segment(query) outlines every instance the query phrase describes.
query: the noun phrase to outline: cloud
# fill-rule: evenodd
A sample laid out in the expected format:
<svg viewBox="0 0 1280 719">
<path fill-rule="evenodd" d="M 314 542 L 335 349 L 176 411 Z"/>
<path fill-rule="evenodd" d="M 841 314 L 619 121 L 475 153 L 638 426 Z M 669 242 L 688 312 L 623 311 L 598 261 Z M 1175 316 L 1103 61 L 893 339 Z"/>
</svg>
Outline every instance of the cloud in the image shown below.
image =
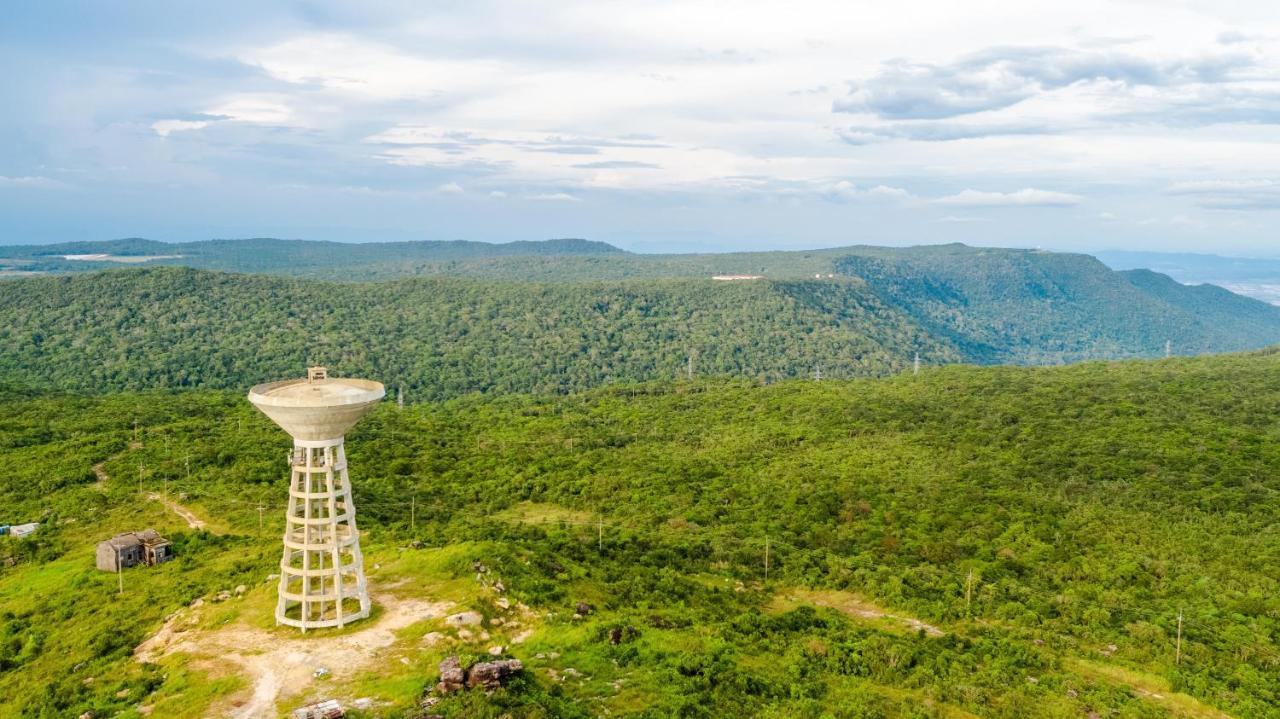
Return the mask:
<svg viewBox="0 0 1280 719">
<path fill-rule="evenodd" d="M 851 84 L 848 94 L 832 103 L 835 112 L 864 113 L 888 120 L 935 120 L 1005 109 L 1032 98 L 1081 84 L 1115 85 L 1124 88 L 1160 88 L 1224 82 L 1233 79 L 1238 71 L 1252 67 L 1254 60 L 1245 54 L 1220 54 L 1186 59 L 1158 60 L 1132 54 L 1059 47 L 1029 47 L 1010 46 L 989 48 L 963 57 L 949 64 L 920 63 L 901 59 L 886 61 L 872 77 Z"/>
<path fill-rule="evenodd" d="M 973 216 L 946 215 L 935 220 L 936 222 L 943 223 L 975 223 L 990 222 L 988 218 Z"/>
<path fill-rule="evenodd" d="M 448 194 L 460 194 L 464 193 L 464 189 L 457 182 L 449 182 L 438 186 L 437 191 Z"/>
<path fill-rule="evenodd" d="M 660 169 L 662 166 L 652 163 L 635 161 L 617 160 L 611 160 L 577 164 L 571 166 L 580 169 Z"/>
<path fill-rule="evenodd" d="M 847 180 L 840 180 L 823 188 L 822 194 L 831 199 L 843 201 L 861 200 L 865 199 L 878 200 L 903 201 L 914 199 L 910 192 L 902 188 L 879 185 L 864 189 Z"/>
<path fill-rule="evenodd" d="M 1081 195 L 1030 188 L 1025 188 L 1017 191 L 1007 193 L 997 192 L 989 192 L 967 189 L 955 194 L 933 200 L 937 204 L 947 206 L 970 207 L 1065 207 L 1079 205 L 1084 199 Z"/>
<path fill-rule="evenodd" d="M 497 190 L 493 190 L 488 193 L 490 198 L 501 199 L 507 197 L 507 193 L 503 191 Z"/>
<path fill-rule="evenodd" d="M 210 122 L 202 120 L 198 121 L 175 119 L 158 120 L 151 125 L 151 129 L 158 135 L 162 137 L 168 137 L 171 133 L 197 130 L 202 129 L 208 126 Z"/>
<path fill-rule="evenodd" d="M 1200 206 L 1208 209 L 1229 210 L 1267 210 L 1280 209 L 1280 181 L 1268 179 L 1215 179 L 1175 183 L 1166 189 L 1166 194 L 1176 196 L 1189 196 Z"/>
<path fill-rule="evenodd" d="M 556 192 L 554 193 L 540 193 L 527 196 L 527 199 L 542 201 L 552 201 L 581 202 L 580 198 L 563 192 Z"/>
<path fill-rule="evenodd" d="M 40 176 L 0 176 L 0 189 L 5 188 L 57 189 L 61 189 L 67 187 L 65 183 L 51 178 Z"/>
</svg>

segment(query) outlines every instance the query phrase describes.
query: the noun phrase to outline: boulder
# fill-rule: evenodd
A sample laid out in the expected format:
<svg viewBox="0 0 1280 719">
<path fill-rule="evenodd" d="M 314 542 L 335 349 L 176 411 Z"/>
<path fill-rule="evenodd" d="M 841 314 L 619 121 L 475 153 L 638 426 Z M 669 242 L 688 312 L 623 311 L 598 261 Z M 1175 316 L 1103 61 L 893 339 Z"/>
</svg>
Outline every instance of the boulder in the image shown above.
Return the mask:
<svg viewBox="0 0 1280 719">
<path fill-rule="evenodd" d="M 440 663 L 440 680 L 435 689 L 436 693 L 442 695 L 468 688 L 482 688 L 487 691 L 499 688 L 507 679 L 523 669 L 522 663 L 517 659 L 499 660 L 478 663 L 464 670 L 457 655 L 448 657 Z M 423 706 L 431 706 L 424 701 Z"/>
<path fill-rule="evenodd" d="M 465 688 L 466 674 L 461 665 L 460 658 L 456 655 L 445 658 L 439 665 L 440 673 L 440 680 L 436 687 L 437 694 L 447 694 Z"/>
<path fill-rule="evenodd" d="M 593 606 L 584 602 L 577 602 L 575 606 L 575 614 L 579 616 L 585 616 L 591 613 L 593 609 Z"/>
<path fill-rule="evenodd" d="M 475 664 L 467 671 L 467 686 L 471 688 L 481 687 L 487 690 L 497 689 L 508 678 L 523 669 L 522 663 L 514 658 L 509 660 L 499 660 Z"/>
</svg>

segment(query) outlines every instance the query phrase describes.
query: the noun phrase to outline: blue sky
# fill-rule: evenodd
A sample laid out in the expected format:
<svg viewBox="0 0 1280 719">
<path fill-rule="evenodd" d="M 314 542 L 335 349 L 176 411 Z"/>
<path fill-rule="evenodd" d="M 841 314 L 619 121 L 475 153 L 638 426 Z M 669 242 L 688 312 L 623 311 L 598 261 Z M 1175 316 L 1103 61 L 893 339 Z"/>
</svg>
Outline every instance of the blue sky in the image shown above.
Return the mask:
<svg viewBox="0 0 1280 719">
<path fill-rule="evenodd" d="M 215 3 L 105 2 L 8 4 L 0 22 L 0 104 L 0 244 L 142 236 L 164 240 L 265 236 L 342 240 L 592 238 L 640 251 L 683 251 L 947 242 L 1086 250 L 1130 248 L 1280 256 L 1280 15 L 1269 2 L 1083 0 L 1062 2 L 681 2 L 437 3 Z"/>
</svg>

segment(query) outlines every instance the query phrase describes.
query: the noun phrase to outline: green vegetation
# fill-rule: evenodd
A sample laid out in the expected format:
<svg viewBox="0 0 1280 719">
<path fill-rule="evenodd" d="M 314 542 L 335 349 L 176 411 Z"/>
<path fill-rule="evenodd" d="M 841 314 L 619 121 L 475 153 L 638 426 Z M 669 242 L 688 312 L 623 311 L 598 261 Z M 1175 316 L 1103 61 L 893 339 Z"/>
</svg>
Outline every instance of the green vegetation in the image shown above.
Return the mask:
<svg viewBox="0 0 1280 719">
<path fill-rule="evenodd" d="M 1153 356 L 1168 341 L 1181 354 L 1245 349 L 1276 342 L 1280 309 L 1212 286 L 1186 286 L 1151 271 L 1114 272 L 1090 256 L 1025 250 L 999 250 L 952 245 L 894 250 L 867 247 L 836 262 L 838 271 L 862 278 L 885 304 L 902 310 L 935 337 L 950 341 L 972 362 L 1060 363 L 1085 359 Z"/>
<path fill-rule="evenodd" d="M 826 378 L 884 376 L 905 370 L 917 351 L 927 365 L 961 362 L 1053 363 L 1161 355 L 1167 339 L 1178 354 L 1235 351 L 1280 341 L 1280 309 L 1209 286 L 1187 287 L 1150 272 L 1114 273 L 1087 256 L 1010 250 L 980 250 L 958 246 L 901 249 L 845 248 L 862 254 L 825 259 L 844 274 L 830 278 L 776 281 L 649 280 L 525 283 L 426 278 L 373 283 L 337 283 L 258 275 L 233 275 L 178 268 L 144 268 L 0 282 L 0 377 L 23 384 L 94 392 L 168 387 L 243 388 L 265 379 L 294 375 L 307 363 L 329 365 L 406 389 L 410 401 L 433 400 L 477 392 L 569 393 L 614 383 L 670 379 L 686 370 L 691 353 L 696 374 L 768 382 L 813 375 L 818 367 Z M 613 261 L 606 253 L 583 261 Z M 548 256 L 554 266 L 568 258 Z"/>
<path fill-rule="evenodd" d="M 379 407 L 347 438 L 373 583 L 451 599 L 493 617 L 493 596 L 476 589 L 472 561 L 479 561 L 533 612 L 532 637 L 507 649 L 531 669 L 504 691 L 450 696 L 434 710 L 448 717 L 547 716 L 983 717 L 1145 717 L 1276 716 L 1280 700 L 1280 545 L 1275 518 L 1280 511 L 1279 353 L 1262 354 L 1033 369 L 946 367 L 894 379 L 757 384 L 738 381 L 663 382 L 603 388 L 571 396 L 469 396 L 434 405 Z M 201 630 L 265 621 L 284 498 L 282 450 L 288 441 L 235 392 L 150 392 L 86 397 L 12 390 L 0 397 L 0 496 L 12 522 L 41 519 L 44 527 L 30 539 L 0 541 L 15 563 L 0 571 L 5 663 L 0 666 L 0 702 L 5 716 L 137 716 L 140 706 L 179 707 L 190 716 L 245 689 L 217 667 L 174 655 L 154 665 L 135 662 L 128 653 L 171 612 L 201 596 L 242 583 L 253 587 L 241 604 L 212 605 Z M 440 623 L 428 620 L 405 629 L 378 671 L 316 690 L 379 699 L 378 716 L 406 717 L 445 649 L 419 641 Z M 126 571 L 124 597 L 116 597 L 116 577 L 92 570 L 94 541 L 147 522 L 176 536 L 180 558 L 160 568 Z M 190 532 L 156 502 L 139 501 L 138 466 L 145 492 L 169 492 L 224 528 L 222 537 Z M 1174 663 L 1178 611 L 1184 612 L 1181 663 Z M 583 620 L 570 618 L 579 600 L 597 607 Z M 258 531 L 258 503 L 265 502 L 270 526 Z M 940 631 L 913 631 L 913 616 Z M 110 480 L 100 483 L 91 467 L 99 462 Z M 137 418 L 141 445 L 129 448 Z M 416 493 L 415 516 L 402 498 Z"/>
<path fill-rule="evenodd" d="M 374 376 L 394 389 L 404 385 L 411 402 L 476 392 L 571 392 L 616 382 L 674 377 L 687 369 L 687 357 L 694 352 L 696 372 L 769 381 L 811 374 L 816 364 L 830 377 L 881 375 L 906 367 L 917 348 L 929 363 L 960 360 L 952 349 L 929 338 L 903 315 L 885 306 L 856 281 L 773 284 L 671 281 L 534 285 L 439 279 L 363 284 L 345 284 L 202 272 L 179 268 L 154 268 L 0 283 L 0 375 L 13 382 L 89 391 L 167 387 L 245 388 L 266 379 L 294 375 L 309 363 L 341 367 L 346 374 Z"/>
</svg>

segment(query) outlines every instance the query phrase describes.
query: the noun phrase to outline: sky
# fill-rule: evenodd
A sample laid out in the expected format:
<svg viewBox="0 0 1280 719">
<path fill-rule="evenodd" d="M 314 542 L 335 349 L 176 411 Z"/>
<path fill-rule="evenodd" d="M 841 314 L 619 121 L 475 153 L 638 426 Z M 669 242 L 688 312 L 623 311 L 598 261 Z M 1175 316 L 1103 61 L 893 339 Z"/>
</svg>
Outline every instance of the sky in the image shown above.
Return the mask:
<svg viewBox="0 0 1280 719">
<path fill-rule="evenodd" d="M 262 236 L 345 241 L 465 239 L 496 242 L 570 236 L 601 240 L 635 251 L 712 251 L 953 242 L 1088 251 L 1119 249 L 1280 256 L 1280 15 L 1268 0 L 1163 0 L 808 2 L 484 2 L 267 3 L 67 2 L 8 3 L 0 17 L 0 245 L 139 236 L 169 241 Z"/>
</svg>

